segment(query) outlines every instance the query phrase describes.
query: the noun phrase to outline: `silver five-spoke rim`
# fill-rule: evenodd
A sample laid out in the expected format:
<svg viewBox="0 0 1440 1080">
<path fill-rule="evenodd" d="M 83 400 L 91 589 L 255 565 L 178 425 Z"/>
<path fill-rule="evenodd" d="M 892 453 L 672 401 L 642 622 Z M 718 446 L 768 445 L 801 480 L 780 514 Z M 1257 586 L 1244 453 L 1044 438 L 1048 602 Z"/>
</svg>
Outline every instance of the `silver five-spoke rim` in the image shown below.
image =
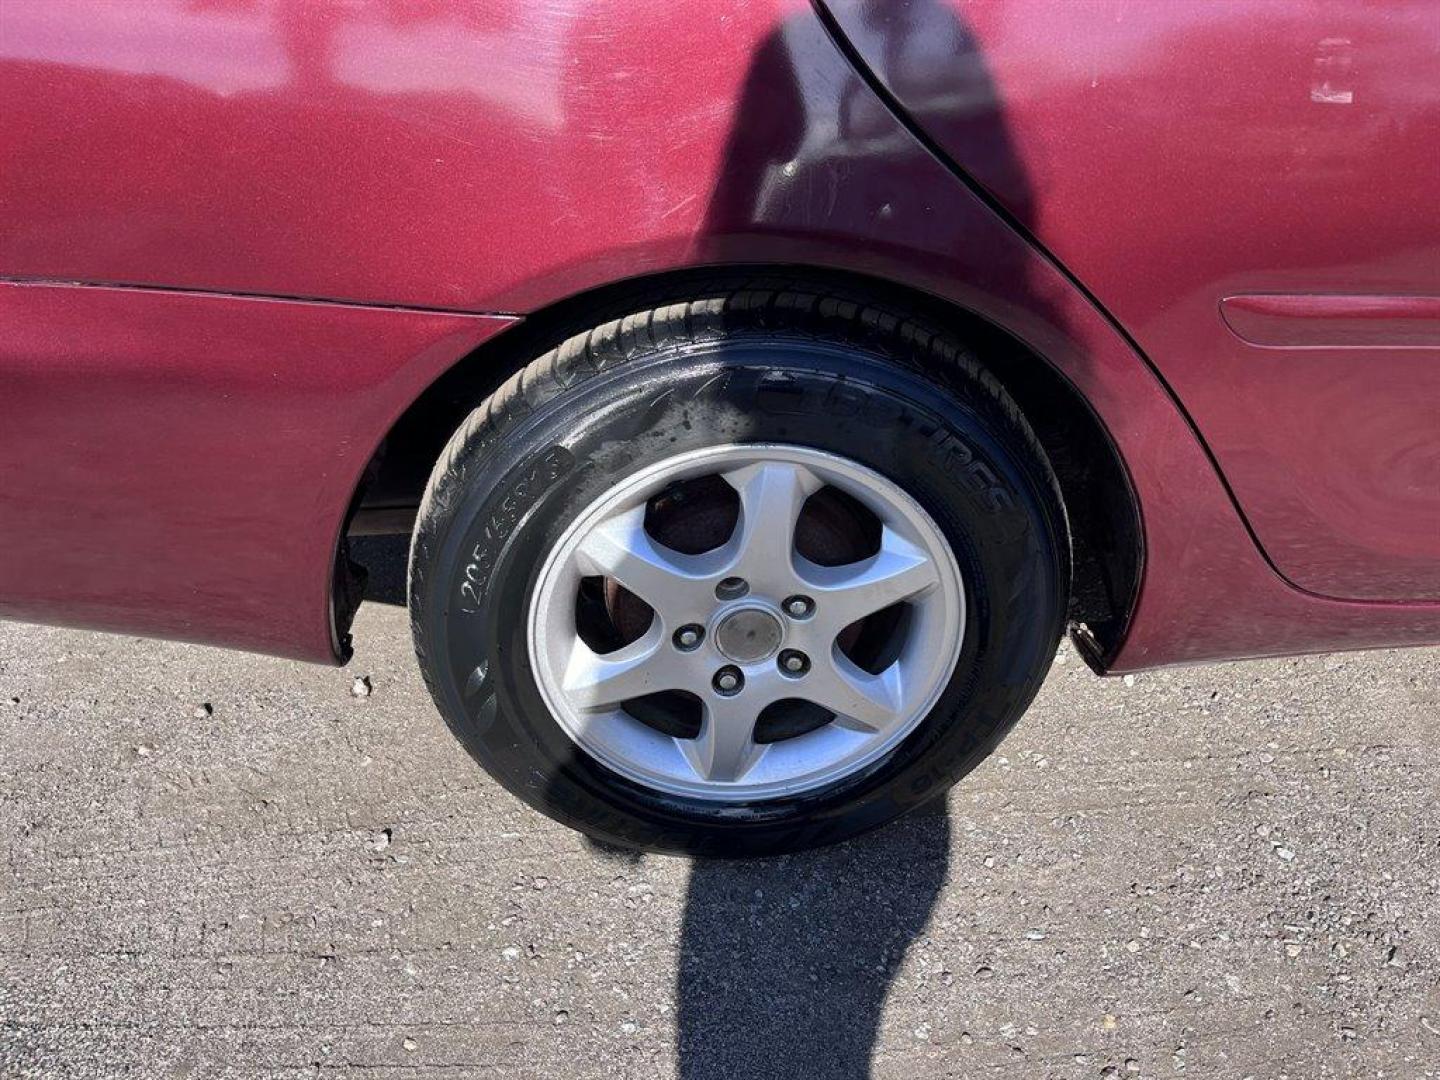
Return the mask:
<svg viewBox="0 0 1440 1080">
<path fill-rule="evenodd" d="M 577 745 L 611 769 L 642 785 L 673 795 L 748 802 L 817 789 L 864 769 L 892 750 L 927 716 L 952 674 L 964 636 L 965 604 L 961 576 L 947 541 L 927 512 L 897 485 L 865 466 L 829 453 L 793 445 L 731 445 L 680 454 L 639 472 L 597 499 L 566 531 L 544 562 L 529 617 L 528 637 L 536 682 L 554 717 Z M 718 475 L 738 494 L 739 517 L 728 539 L 701 554 L 684 554 L 655 540 L 646 527 L 647 501 L 676 482 Z M 808 497 L 827 486 L 837 488 L 878 518 L 878 549 L 858 562 L 822 566 L 796 551 L 796 525 Z M 584 578 L 614 581 L 654 609 L 647 630 L 609 653 L 593 649 L 577 631 L 577 601 Z M 880 666 L 858 666 L 840 645 L 846 628 L 903 603 L 903 630 Z M 693 736 L 668 733 L 638 719 L 626 704 L 668 690 L 698 699 L 699 723 Z M 757 722 L 771 705 L 809 702 L 832 717 L 792 737 L 757 741 Z"/>
</svg>

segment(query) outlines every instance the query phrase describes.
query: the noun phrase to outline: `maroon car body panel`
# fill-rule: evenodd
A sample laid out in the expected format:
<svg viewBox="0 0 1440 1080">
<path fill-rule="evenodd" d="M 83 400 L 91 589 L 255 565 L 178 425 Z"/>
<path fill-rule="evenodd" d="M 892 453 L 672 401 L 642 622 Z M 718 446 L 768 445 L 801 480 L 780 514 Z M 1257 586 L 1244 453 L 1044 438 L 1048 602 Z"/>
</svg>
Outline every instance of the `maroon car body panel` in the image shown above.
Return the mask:
<svg viewBox="0 0 1440 1080">
<path fill-rule="evenodd" d="M 1440 598 L 1440 174 L 1440 6 L 1432 0 L 1211 0 L 1207 2 L 1002 0 L 996 2 L 833 0 L 832 9 L 870 68 L 931 135 L 1084 283 L 1144 349 L 1195 419 L 1266 551 L 1284 574 L 1302 588 L 1334 596 L 1395 599 Z M 1227 330 L 1221 301 L 1260 303 L 1271 293 L 1291 300 L 1258 342 Z M 1411 305 L 1402 321 L 1386 315 L 1404 297 Z"/>
<path fill-rule="evenodd" d="M 1205 290 L 1160 311 L 1154 261 L 1133 230 L 1114 237 L 1054 172 L 1069 143 L 1103 144 L 1115 117 L 1042 105 L 1054 55 L 997 70 L 1006 112 L 978 124 L 1013 147 L 989 174 L 954 143 L 963 176 L 929 142 L 949 139 L 929 106 L 899 119 L 806 4 L 790 2 L 333 2 L 8 0 L 0 9 L 0 277 L 23 283 L 0 287 L 0 391 L 10 413 L 0 431 L 0 613 L 180 637 L 320 659 L 332 654 L 328 600 L 334 547 L 365 463 L 394 420 L 432 379 L 520 314 L 618 279 L 723 263 L 813 266 L 873 275 L 934 293 L 992 320 L 1045 356 L 1086 396 L 1126 461 L 1144 525 L 1145 570 L 1127 634 L 1109 660 L 1115 671 L 1185 660 L 1440 641 L 1440 603 L 1426 602 L 1426 554 L 1435 555 L 1434 490 L 1415 490 L 1436 462 L 1438 430 L 1400 383 L 1433 402 L 1434 359 L 1428 347 L 1304 346 L 1317 367 L 1298 371 L 1293 346 L 1256 343 L 1221 317 L 1220 298 L 1261 293 L 1424 294 L 1424 226 L 1384 274 L 1341 255 L 1297 265 L 1247 217 L 1246 275 L 1203 254 L 1208 234 L 1239 258 L 1220 222 L 1179 221 Z M 1226 433 L 1262 411 L 1267 425 L 1333 408 L 1342 386 L 1376 410 L 1316 476 L 1284 438 L 1236 452 Z M 1328 482 L 1350 491 L 1389 459 L 1402 465 L 1372 497 L 1384 504 L 1342 537 L 1322 501 Z M 1139 92 L 1169 93 L 1166 59 L 1138 53 L 1128 32 L 1101 58 Z M 1009 37 L 984 29 L 1047 18 L 1070 5 L 1016 3 L 955 8 L 1002 52 Z M 1247 302 L 1231 313 L 1271 336 L 1308 315 Z M 1268 551 L 1257 544 L 1185 409 L 1215 438 L 1243 503 Z M 1117 153 L 1090 162 L 1098 202 L 1136 166 Z M 1170 27 L 1169 4 L 1122 3 L 1126 20 Z M 1027 171 L 1031 205 L 1007 204 L 1006 169 Z M 1386 54 L 1424 79 L 1426 36 L 1416 33 L 1416 55 Z M 1229 9 L 1185 32 L 1219 34 L 1237 20 Z M 1384 317 L 1425 334 L 1427 308 Z M 1154 216 L 1145 242 L 1172 248 Z M 1411 87 L 1426 109 L 1440 89 Z M 1045 27 L 1007 31 L 1026 42 Z M 1025 238 L 1033 231 L 1063 265 Z M 1334 211 L 1308 226 L 1319 237 Z"/>
</svg>

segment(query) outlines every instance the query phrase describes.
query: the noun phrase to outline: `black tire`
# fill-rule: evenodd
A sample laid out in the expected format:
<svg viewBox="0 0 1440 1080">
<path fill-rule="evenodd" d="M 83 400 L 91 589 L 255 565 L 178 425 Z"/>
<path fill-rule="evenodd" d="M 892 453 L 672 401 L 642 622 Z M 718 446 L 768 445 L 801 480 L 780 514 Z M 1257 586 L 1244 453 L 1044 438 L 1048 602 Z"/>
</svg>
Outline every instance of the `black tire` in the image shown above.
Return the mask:
<svg viewBox="0 0 1440 1080">
<path fill-rule="evenodd" d="M 1046 674 L 1063 627 L 1069 581 L 1068 536 L 1057 484 L 1037 441 L 1007 394 L 961 345 L 918 321 L 833 294 L 756 287 L 634 313 L 571 338 L 526 366 L 474 411 L 452 437 L 428 481 L 411 550 L 409 603 L 419 664 L 441 714 L 472 755 L 510 791 L 548 815 L 603 841 L 651 850 L 722 855 L 768 854 L 835 842 L 872 828 L 934 798 L 980 762 L 1024 712 Z M 621 476 L 684 450 L 735 442 L 799 443 L 847 456 L 898 482 L 927 510 L 951 544 L 965 582 L 967 617 L 959 661 L 935 708 L 895 749 L 870 767 L 816 792 L 736 806 L 661 794 L 623 778 L 578 749 L 551 716 L 530 673 L 525 614 L 543 558 L 568 523 Z"/>
</svg>

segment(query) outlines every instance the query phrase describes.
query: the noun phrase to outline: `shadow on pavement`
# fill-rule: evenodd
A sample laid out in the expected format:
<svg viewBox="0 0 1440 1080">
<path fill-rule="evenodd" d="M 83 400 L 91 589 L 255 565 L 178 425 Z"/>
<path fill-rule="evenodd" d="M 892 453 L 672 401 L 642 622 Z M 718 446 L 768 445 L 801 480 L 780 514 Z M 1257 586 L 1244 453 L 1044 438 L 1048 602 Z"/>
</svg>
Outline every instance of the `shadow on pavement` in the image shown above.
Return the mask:
<svg viewBox="0 0 1440 1080">
<path fill-rule="evenodd" d="M 410 537 L 405 534 L 350 537 L 350 557 L 366 569 L 367 575 L 364 594 L 365 601 L 405 607 L 407 602 L 406 579 Z"/>
<path fill-rule="evenodd" d="M 681 935 L 677 992 L 679 1076 L 685 1080 L 779 1077 L 867 1077 L 885 997 L 910 944 L 923 932 L 946 877 L 950 829 L 942 802 L 866 837 L 836 847 L 772 859 L 741 862 L 698 860 L 692 869 Z"/>
</svg>

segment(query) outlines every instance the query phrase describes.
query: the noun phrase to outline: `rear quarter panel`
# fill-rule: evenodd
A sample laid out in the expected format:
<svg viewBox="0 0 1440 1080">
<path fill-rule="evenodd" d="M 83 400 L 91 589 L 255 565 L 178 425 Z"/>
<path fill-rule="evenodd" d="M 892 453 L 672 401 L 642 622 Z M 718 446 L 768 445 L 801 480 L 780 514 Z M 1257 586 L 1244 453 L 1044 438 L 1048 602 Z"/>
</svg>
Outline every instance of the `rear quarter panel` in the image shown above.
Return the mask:
<svg viewBox="0 0 1440 1080">
<path fill-rule="evenodd" d="M 938 143 L 1059 259 L 1129 331 L 1193 417 L 1270 559 L 1298 587 L 1330 596 L 1399 600 L 1440 597 L 1440 7 L 1431 0 L 1212 0 L 1194 4 L 1157 0 L 912 0 L 830 0 L 829 6 L 874 73 Z M 1266 306 L 1264 333 L 1254 333 L 1256 305 Z"/>
</svg>

